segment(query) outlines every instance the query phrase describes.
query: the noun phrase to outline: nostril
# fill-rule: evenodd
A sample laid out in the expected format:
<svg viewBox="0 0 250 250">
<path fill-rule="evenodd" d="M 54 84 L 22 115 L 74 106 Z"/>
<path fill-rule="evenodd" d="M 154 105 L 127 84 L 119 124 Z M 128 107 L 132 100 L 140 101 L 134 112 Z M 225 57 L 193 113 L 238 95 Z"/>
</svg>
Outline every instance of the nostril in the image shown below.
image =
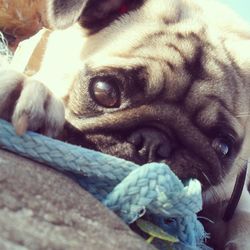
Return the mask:
<svg viewBox="0 0 250 250">
<path fill-rule="evenodd" d="M 157 156 L 161 158 L 165 159 L 169 157 L 171 153 L 171 149 L 169 143 L 167 142 L 165 143 L 161 143 L 158 147 L 156 151 Z"/>
<path fill-rule="evenodd" d="M 171 155 L 173 148 L 172 141 L 163 133 L 162 132 L 152 128 L 144 128 L 134 131 L 127 139 L 127 141 L 132 144 L 132 145 L 135 150 L 135 154 L 146 162 L 159 161 L 169 159 Z"/>
<path fill-rule="evenodd" d="M 138 150 L 138 151 L 143 148 L 144 140 L 144 139 L 141 133 L 135 133 L 131 135 L 127 140 L 127 141 L 135 146 L 136 150 Z"/>
</svg>

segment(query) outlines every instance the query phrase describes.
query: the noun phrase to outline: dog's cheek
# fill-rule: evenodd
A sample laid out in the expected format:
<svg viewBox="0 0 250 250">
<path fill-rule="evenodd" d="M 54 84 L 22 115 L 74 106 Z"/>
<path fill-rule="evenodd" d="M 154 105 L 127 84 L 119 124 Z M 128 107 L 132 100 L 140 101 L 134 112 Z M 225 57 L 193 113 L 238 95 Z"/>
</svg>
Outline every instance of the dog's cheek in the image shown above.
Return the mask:
<svg viewBox="0 0 250 250">
<path fill-rule="evenodd" d="M 195 178 L 199 180 L 202 184 L 202 187 L 204 190 L 208 188 L 212 185 L 218 184 L 221 180 L 221 174 L 220 167 L 218 166 L 214 166 L 213 169 L 217 169 L 217 171 L 211 171 L 211 167 L 207 162 L 202 159 L 202 156 L 196 154 L 184 148 L 177 148 L 172 154 L 170 159 L 165 161 L 165 163 L 169 165 L 176 175 L 183 180 L 187 180 Z"/>
<path fill-rule="evenodd" d="M 64 140 L 69 142 L 75 144 L 95 150 L 131 161 L 132 161 L 140 165 L 147 163 L 147 160 L 140 156 L 138 151 L 135 146 L 126 140 L 127 136 L 125 132 L 114 133 L 111 135 L 103 133 L 101 134 L 87 134 L 83 132 L 79 131 L 74 131 L 69 126 L 67 133 L 65 133 Z M 219 167 L 217 172 L 211 171 L 211 166 L 205 162 L 199 157 L 186 149 L 177 149 L 173 154 L 170 159 L 162 161 L 169 165 L 172 169 L 181 179 L 186 180 L 192 178 L 196 178 L 200 180 L 204 189 L 208 188 L 212 185 L 218 184 L 221 180 L 222 175 L 221 175 Z"/>
</svg>

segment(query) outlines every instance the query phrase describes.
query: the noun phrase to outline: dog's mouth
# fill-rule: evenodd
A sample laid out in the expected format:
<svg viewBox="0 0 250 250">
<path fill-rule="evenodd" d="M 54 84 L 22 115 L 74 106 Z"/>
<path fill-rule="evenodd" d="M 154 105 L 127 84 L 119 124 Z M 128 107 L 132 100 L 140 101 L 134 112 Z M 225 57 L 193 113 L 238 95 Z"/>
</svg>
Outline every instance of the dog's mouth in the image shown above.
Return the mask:
<svg viewBox="0 0 250 250">
<path fill-rule="evenodd" d="M 191 179 L 198 179 L 202 184 L 203 189 L 205 190 L 218 183 L 220 178 L 219 171 L 215 172 L 211 171 L 211 167 L 207 161 L 200 155 L 196 154 L 192 148 L 188 148 L 182 144 L 180 139 L 175 139 L 177 138 L 172 131 L 164 129 L 158 124 L 153 124 L 123 130 L 101 131 L 96 132 L 92 131 L 84 134 L 67 123 L 65 130 L 64 139 L 71 143 L 79 145 L 128 160 L 140 165 L 141 165 L 151 162 L 160 162 L 169 165 L 176 175 L 184 181 Z"/>
</svg>

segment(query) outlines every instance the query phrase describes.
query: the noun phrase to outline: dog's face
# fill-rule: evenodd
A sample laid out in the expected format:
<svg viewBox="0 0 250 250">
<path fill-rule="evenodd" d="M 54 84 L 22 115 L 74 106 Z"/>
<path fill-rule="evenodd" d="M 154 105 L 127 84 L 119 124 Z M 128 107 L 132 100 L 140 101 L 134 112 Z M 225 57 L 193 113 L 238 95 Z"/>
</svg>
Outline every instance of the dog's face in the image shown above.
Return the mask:
<svg viewBox="0 0 250 250">
<path fill-rule="evenodd" d="M 246 149 L 247 121 L 249 110 L 249 81 L 247 82 L 248 66 L 243 54 L 238 58 L 245 45 L 249 45 L 249 35 L 243 30 L 238 30 L 237 18 L 230 16 L 232 26 L 228 25 L 227 20 L 214 19 L 221 7 L 214 3 L 199 3 L 200 1 L 153 0 L 139 1 L 109 1 L 55 1 L 51 5 L 51 18 L 55 26 L 64 27 L 77 20 L 88 33 L 82 52 L 82 65 L 65 100 L 67 107 L 67 119 L 70 124 L 69 141 L 142 164 L 154 161 L 167 163 L 181 179 L 198 178 L 202 183 L 204 189 L 220 184 L 227 174 L 238 169 L 243 163 L 250 151 Z"/>
<path fill-rule="evenodd" d="M 57 136 L 65 124 L 64 136 L 65 140 L 142 164 L 149 162 L 166 162 L 181 179 L 198 178 L 202 183 L 204 199 L 203 215 L 211 217 L 216 223 L 208 229 L 219 249 L 224 249 L 225 244 L 230 243 L 238 249 L 250 249 L 249 236 L 249 194 L 245 186 L 233 221 L 226 223 L 221 221 L 225 206 L 230 198 L 234 183 L 238 173 L 250 154 L 250 125 L 249 121 L 250 107 L 250 58 L 248 54 L 250 50 L 250 29 L 235 15 L 212 0 L 84 0 L 47 0 L 48 25 L 57 28 L 65 28 L 78 21 L 76 25 L 64 31 L 44 31 L 41 41 L 34 38 L 36 45 L 24 71 L 25 75 L 12 70 L 2 70 L 0 76 L 0 117 L 11 121 L 18 134 L 22 134 L 28 129 L 41 132 L 50 136 Z M 24 66 L 15 56 L 13 64 Z M 27 51 L 30 44 L 28 40 Z"/>
</svg>

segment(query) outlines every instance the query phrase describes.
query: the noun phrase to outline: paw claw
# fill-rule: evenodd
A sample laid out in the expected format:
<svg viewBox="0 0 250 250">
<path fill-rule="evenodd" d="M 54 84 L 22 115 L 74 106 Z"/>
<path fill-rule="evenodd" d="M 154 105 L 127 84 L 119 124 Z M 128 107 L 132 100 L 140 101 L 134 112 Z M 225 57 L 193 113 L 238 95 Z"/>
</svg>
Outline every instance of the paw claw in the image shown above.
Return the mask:
<svg viewBox="0 0 250 250">
<path fill-rule="evenodd" d="M 18 135 L 23 135 L 28 130 L 43 132 L 45 134 L 52 137 L 56 137 L 62 131 L 65 120 L 64 109 L 64 105 L 61 99 L 57 99 L 44 84 L 31 78 L 28 78 L 21 74 L 14 71 L 5 71 L 2 76 L 0 73 L 0 117 L 9 121 L 11 120 L 17 134 Z"/>
<path fill-rule="evenodd" d="M 28 124 L 29 119 L 27 114 L 23 114 L 17 121 L 13 123 L 14 129 L 15 127 L 16 134 L 20 136 L 24 134 L 25 134 L 26 130 L 27 132 L 28 126 L 29 122 Z"/>
</svg>

